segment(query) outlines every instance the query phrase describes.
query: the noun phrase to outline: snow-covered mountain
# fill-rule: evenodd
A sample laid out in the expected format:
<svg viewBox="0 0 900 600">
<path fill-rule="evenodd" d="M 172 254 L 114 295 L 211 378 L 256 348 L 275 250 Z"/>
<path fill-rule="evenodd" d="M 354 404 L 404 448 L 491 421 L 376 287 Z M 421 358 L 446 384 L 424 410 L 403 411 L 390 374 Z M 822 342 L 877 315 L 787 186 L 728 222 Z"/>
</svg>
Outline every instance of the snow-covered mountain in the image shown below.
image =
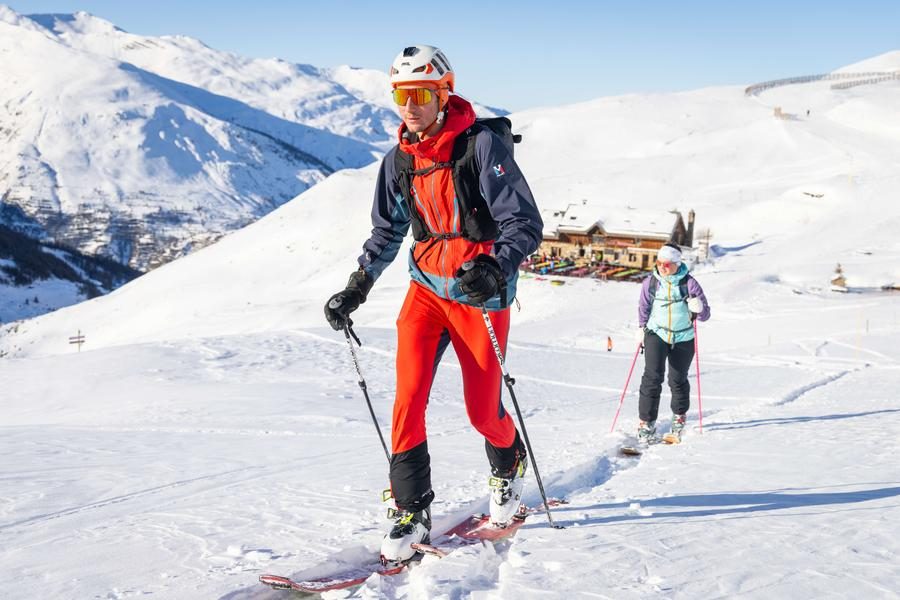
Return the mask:
<svg viewBox="0 0 900 600">
<path fill-rule="evenodd" d="M 199 40 L 179 35 L 152 37 L 129 33 L 102 19 L 84 12 L 68 15 L 31 15 L 27 17 L 63 44 L 96 55 L 105 56 L 173 80 L 203 89 L 217 95 L 235 99 L 285 120 L 324 130 L 370 144 L 383 144 L 391 140 L 399 120 L 390 103 L 387 74 L 347 68 L 320 69 L 311 65 L 295 64 L 278 59 L 252 59 L 211 48 Z M 359 88 L 366 88 L 370 80 L 377 92 L 368 96 L 357 93 Z"/>
<path fill-rule="evenodd" d="M 262 216 L 338 169 L 365 165 L 393 144 L 399 120 L 389 95 L 387 73 L 349 67 L 320 68 L 273 59 L 250 59 L 211 48 L 186 36 L 151 37 L 132 34 L 90 14 L 21 15 L 0 4 L 0 72 L 8 84 L 0 92 L 0 194 L 5 205 L 19 209 L 26 218 L 0 222 L 24 233 L 146 270 L 202 247 Z M 503 114 L 503 110 L 475 105 L 480 116 Z"/>
<path fill-rule="evenodd" d="M 894 564 L 900 551 L 900 472 L 897 467 L 898 295 L 878 288 L 900 281 L 900 215 L 895 200 L 900 194 L 900 82 L 885 81 L 841 90 L 819 80 L 746 95 L 740 86 L 673 94 L 630 95 L 512 115 L 525 137 L 516 154 L 542 208 L 587 203 L 603 211 L 696 211 L 698 232 L 712 229 L 713 260 L 695 269 L 712 307 L 712 319 L 699 330 L 704 420 L 700 435 L 695 395 L 684 445 L 650 450 L 638 463 L 615 452 L 637 420 L 636 370 L 616 432 L 607 434 L 636 350 L 632 342 L 639 289 L 631 283 L 571 279 L 561 286 L 534 277 L 520 281 L 507 361 L 548 493 L 570 500 L 555 516 L 568 529 L 552 531 L 541 518 L 530 519 L 509 545 L 470 548 L 442 561 L 429 559 L 403 576 L 367 580 L 360 597 L 578 597 L 649 598 L 850 596 L 864 588 L 873 597 L 892 598 L 900 583 Z M 343 287 L 370 230 L 369 211 L 377 168 L 343 169 L 251 225 L 105 296 L 0 330 L 5 435 L 0 437 L 0 475 L 17 485 L 0 495 L 0 531 L 8 541 L 0 550 L 0 595 L 26 598 L 36 580 L 53 597 L 121 597 L 151 593 L 170 598 L 272 598 L 253 584 L 261 571 L 288 574 L 373 554 L 386 525 L 380 500 L 387 469 L 342 336 L 325 326 L 321 308 L 329 294 Z M 448 352 L 431 392 L 428 425 L 435 493 L 435 530 L 462 513 L 485 510 L 487 472 L 482 442 L 467 423 L 456 361 Z M 389 423 L 394 390 L 395 320 L 409 281 L 402 253 L 353 317 L 364 344 L 359 358 L 381 427 Z M 853 294 L 828 292 L 829 275 L 840 261 Z M 79 329 L 88 340 L 80 355 L 60 342 Z M 540 502 L 530 479 L 525 502 Z"/>
<path fill-rule="evenodd" d="M 168 77 L 93 51 L 90 44 L 117 30 L 84 14 L 81 18 L 83 36 L 70 38 L 84 43 L 82 49 L 45 26 L 68 21 L 25 17 L 0 6 L 0 71 L 6 84 L 0 92 L 0 184 L 4 202 L 19 207 L 49 238 L 91 254 L 100 254 L 141 269 L 157 266 L 257 219 L 338 169 L 362 166 L 376 159 L 377 149 L 369 144 L 273 115 L 242 100 Z"/>
<path fill-rule="evenodd" d="M 385 150 L 395 143 L 395 132 L 400 122 L 389 93 L 389 80 L 386 67 L 383 71 L 345 66 L 321 68 L 305 64 L 295 64 L 279 59 L 252 59 L 211 48 L 201 41 L 185 36 L 141 36 L 124 31 L 107 21 L 84 12 L 68 15 L 31 15 L 27 17 L 41 26 L 66 45 L 135 65 L 141 69 L 227 97 L 237 99 L 277 117 L 375 145 Z M 481 116 L 506 114 L 504 110 L 475 103 L 476 112 Z"/>
</svg>

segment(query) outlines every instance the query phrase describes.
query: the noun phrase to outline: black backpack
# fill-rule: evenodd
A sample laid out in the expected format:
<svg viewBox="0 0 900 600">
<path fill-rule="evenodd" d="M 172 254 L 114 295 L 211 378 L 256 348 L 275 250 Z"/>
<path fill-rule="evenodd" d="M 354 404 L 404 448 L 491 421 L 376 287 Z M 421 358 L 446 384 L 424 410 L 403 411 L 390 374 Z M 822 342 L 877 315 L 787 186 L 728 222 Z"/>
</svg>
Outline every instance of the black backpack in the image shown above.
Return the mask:
<svg viewBox="0 0 900 600">
<path fill-rule="evenodd" d="M 512 157 L 515 143 L 521 142 L 521 135 L 512 134 L 510 120 L 505 117 L 479 119 L 456 138 L 450 161 L 436 164 L 424 169 L 414 170 L 412 156 L 398 148 L 395 154 L 395 166 L 402 194 L 410 208 L 412 232 L 415 240 L 421 242 L 430 239 L 449 239 L 459 237 L 478 242 L 496 239 L 499 231 L 481 194 L 479 182 L 480 169 L 475 156 L 476 134 L 483 129 L 488 129 L 500 137 Z M 415 206 L 415 202 L 411 194 L 412 180 L 415 175 L 424 175 L 440 168 L 451 168 L 459 213 L 463 216 L 461 233 L 430 232 Z"/>
</svg>

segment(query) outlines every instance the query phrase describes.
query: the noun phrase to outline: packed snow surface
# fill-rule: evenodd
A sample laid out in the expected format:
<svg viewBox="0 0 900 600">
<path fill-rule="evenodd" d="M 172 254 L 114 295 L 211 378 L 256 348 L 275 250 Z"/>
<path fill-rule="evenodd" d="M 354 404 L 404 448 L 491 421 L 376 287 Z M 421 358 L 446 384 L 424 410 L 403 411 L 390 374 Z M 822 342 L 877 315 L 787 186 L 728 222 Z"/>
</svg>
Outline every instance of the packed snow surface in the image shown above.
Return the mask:
<svg viewBox="0 0 900 600">
<path fill-rule="evenodd" d="M 635 429 L 642 358 L 634 348 L 638 287 L 620 282 L 521 280 L 507 361 L 547 493 L 569 502 L 553 511 L 562 531 L 537 514 L 507 543 L 466 548 L 445 559 L 427 558 L 407 573 L 391 578 L 371 577 L 353 598 L 896 598 L 900 585 L 900 422 L 896 400 L 900 379 L 900 294 L 879 289 L 900 279 L 898 141 L 894 107 L 900 103 L 900 83 L 887 82 L 837 91 L 822 83 L 782 87 L 748 98 L 741 88 L 716 88 L 688 93 L 621 97 L 512 115 L 525 140 L 516 153 L 542 207 L 589 201 L 603 211 L 695 209 L 698 229 L 712 229 L 713 259 L 694 270 L 712 306 L 712 319 L 698 327 L 701 398 L 692 366 L 692 407 L 683 445 L 653 447 L 639 459 L 619 457 L 618 448 Z M 326 298 L 344 285 L 370 227 L 367 220 L 378 166 L 338 172 L 255 224 L 140 278 L 110 295 L 0 330 L 3 434 L 0 438 L 0 596 L 7 598 L 280 598 L 254 582 L 261 573 L 306 576 L 374 554 L 388 525 L 379 496 L 387 484 L 387 466 L 342 335 L 326 327 L 321 311 Z M 486 509 L 488 469 L 481 440 L 465 419 L 458 363 L 449 352 L 438 370 L 428 411 L 436 531 L 469 512 Z M 358 354 L 379 423 L 387 433 L 393 398 L 396 317 L 408 283 L 402 258 L 385 273 L 354 318 L 363 345 Z M 844 266 L 850 293 L 832 293 L 827 286 L 838 261 Z M 638 361 L 616 429 L 609 431 L 634 357 Z M 65 342 L 80 329 L 87 339 L 80 353 Z M 527 504 L 541 502 L 530 470 Z M 798 118 L 774 119 L 774 105 Z M 661 423 L 669 417 L 664 386 Z"/>
</svg>

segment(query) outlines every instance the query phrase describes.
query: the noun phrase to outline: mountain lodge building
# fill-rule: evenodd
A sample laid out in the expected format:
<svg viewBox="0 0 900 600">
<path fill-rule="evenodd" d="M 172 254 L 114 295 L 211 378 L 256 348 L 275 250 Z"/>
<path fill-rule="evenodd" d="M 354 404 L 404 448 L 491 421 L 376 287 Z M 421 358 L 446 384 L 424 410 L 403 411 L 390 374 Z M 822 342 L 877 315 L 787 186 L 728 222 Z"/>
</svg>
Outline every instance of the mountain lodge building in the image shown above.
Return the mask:
<svg viewBox="0 0 900 600">
<path fill-rule="evenodd" d="M 543 241 L 537 253 L 550 257 L 573 260 L 577 263 L 595 263 L 600 262 L 644 270 L 652 270 L 658 249 L 669 241 L 683 247 L 691 247 L 693 243 L 695 213 L 690 209 L 686 225 L 680 212 L 676 210 L 665 212 L 639 211 L 632 209 L 610 211 L 586 204 L 569 204 L 565 209 L 550 209 L 542 211 L 544 222 Z"/>
</svg>

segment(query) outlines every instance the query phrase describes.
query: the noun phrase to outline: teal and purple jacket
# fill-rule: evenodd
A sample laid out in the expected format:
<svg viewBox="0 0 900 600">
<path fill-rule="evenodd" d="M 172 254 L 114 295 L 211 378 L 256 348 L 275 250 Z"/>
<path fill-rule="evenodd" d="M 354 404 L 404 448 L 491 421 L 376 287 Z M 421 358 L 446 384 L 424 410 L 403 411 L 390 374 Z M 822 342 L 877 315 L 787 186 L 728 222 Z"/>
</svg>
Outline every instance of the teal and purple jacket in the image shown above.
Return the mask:
<svg viewBox="0 0 900 600">
<path fill-rule="evenodd" d="M 703 310 L 695 317 L 701 321 L 707 321 L 710 316 L 710 308 L 702 288 L 694 277 L 688 275 L 687 267 L 683 262 L 673 275 L 662 277 L 654 267 L 653 274 L 645 279 L 642 286 L 638 310 L 639 316 L 639 326 L 655 334 L 669 344 L 692 340 L 694 336 L 692 316 L 687 306 L 687 297 L 697 297 L 703 302 Z M 687 295 L 683 296 L 679 283 L 686 276 Z M 655 293 L 651 289 L 651 282 L 656 280 Z"/>
</svg>

